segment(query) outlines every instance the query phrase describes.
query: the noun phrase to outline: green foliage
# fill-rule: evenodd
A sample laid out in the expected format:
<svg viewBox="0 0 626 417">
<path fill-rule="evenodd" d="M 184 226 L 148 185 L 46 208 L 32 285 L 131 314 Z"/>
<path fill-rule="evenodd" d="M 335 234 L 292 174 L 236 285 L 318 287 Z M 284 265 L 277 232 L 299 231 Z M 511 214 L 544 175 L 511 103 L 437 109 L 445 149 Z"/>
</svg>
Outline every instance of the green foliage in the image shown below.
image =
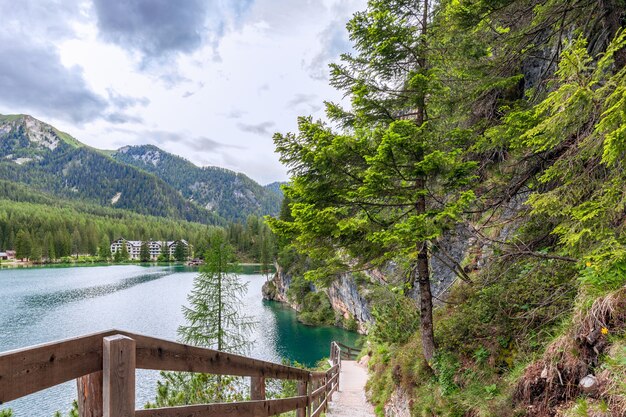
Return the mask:
<svg viewBox="0 0 626 417">
<path fill-rule="evenodd" d="M 98 255 L 101 259 L 105 260 L 109 260 L 112 256 L 111 251 L 111 243 L 107 237 L 103 236 L 100 242 L 100 244 L 98 248 Z"/>
<path fill-rule="evenodd" d="M 181 262 L 186 260 L 188 256 L 187 249 L 187 247 L 183 244 L 177 241 L 173 256 L 175 260 Z"/>
<path fill-rule="evenodd" d="M 242 401 L 245 399 L 241 392 L 241 381 L 239 378 L 223 376 L 218 376 L 206 374 L 185 373 L 179 372 L 161 372 L 161 380 L 157 381 L 157 392 L 155 402 L 146 404 L 145 408 L 153 408 L 168 407 L 195 404 L 204 404 L 216 402 L 225 402 Z"/>
<path fill-rule="evenodd" d="M 443 351 L 435 355 L 433 362 L 433 368 L 436 374 L 438 385 L 440 388 L 442 395 L 447 396 L 457 391 L 459 388 L 455 381 L 455 376 L 460 366 L 457 358 L 451 353 Z"/>
<path fill-rule="evenodd" d="M 234 353 L 243 354 L 247 353 L 252 343 L 249 336 L 255 323 L 241 311 L 243 295 L 247 292 L 247 283 L 243 283 L 235 273 L 237 269 L 234 263 L 233 249 L 225 240 L 221 233 L 216 233 L 211 238 L 210 250 L 205 256 L 206 263 L 201 272 L 194 280 L 193 288 L 188 297 L 189 305 L 182 308 L 187 324 L 179 326 L 178 333 L 183 343 Z M 158 382 L 155 404 L 147 404 L 148 408 L 155 407 L 242 400 L 242 378 L 203 374 L 172 372 L 161 372 L 162 380 Z"/>
<path fill-rule="evenodd" d="M 79 417 L 78 403 L 77 400 L 73 400 L 71 408 L 68 412 L 66 416 L 69 417 Z M 59 411 L 54 412 L 54 417 L 63 417 L 63 414 Z M 0 413 L 0 417 L 2 417 L 1 411 Z"/>
<path fill-rule="evenodd" d="M 261 263 L 263 270 L 268 270 L 270 265 L 276 257 L 277 246 L 275 237 L 268 226 L 264 218 L 253 215 L 249 215 L 243 223 L 229 223 L 226 229 L 226 235 L 229 241 L 235 248 L 239 256 L 243 259 L 256 262 Z"/>
<path fill-rule="evenodd" d="M 111 241 L 120 237 L 152 238 L 159 240 L 169 240 L 185 238 L 193 244 L 201 239 L 207 232 L 217 228 L 197 223 L 183 222 L 157 217 L 144 216 L 124 210 L 104 208 L 92 205 L 61 200 L 55 200 L 36 202 L 6 200 L 4 194 L 0 200 L 0 247 L 9 249 L 16 248 L 17 235 L 21 233 L 20 240 L 35 242 L 54 259 L 77 253 L 96 255 L 99 247 L 103 249 L 105 240 L 110 245 Z M 0 191 L 4 182 L 0 181 Z M 12 200 L 12 195 L 6 197 Z M 32 195 L 37 199 L 38 194 Z"/>
<path fill-rule="evenodd" d="M 141 245 L 140 250 L 139 256 L 140 262 L 149 262 L 151 259 L 150 253 L 150 249 L 148 245 L 148 241 L 143 240 Z"/>
<path fill-rule="evenodd" d="M 4 409 L 0 410 L 0 417 L 13 417 L 13 413 L 11 409 Z"/>
<path fill-rule="evenodd" d="M 369 332 L 370 339 L 379 343 L 398 344 L 403 344 L 419 329 L 419 313 L 415 301 L 404 296 L 401 292 L 395 291 L 389 291 L 379 287 L 372 303 L 374 306 L 372 310 L 372 315 L 374 319 L 374 323 Z"/>
<path fill-rule="evenodd" d="M 353 316 L 348 317 L 350 318 L 344 318 L 343 326 L 346 330 L 356 332 L 358 329 L 358 324 L 356 320 Z"/>
<path fill-rule="evenodd" d="M 235 273 L 237 269 L 232 248 L 219 233 L 213 237 L 210 251 L 205 256 L 205 265 L 194 281 L 194 286 L 188 297 L 189 306 L 182 308 L 187 324 L 179 327 L 178 332 L 182 342 L 229 352 L 243 354 L 248 350 L 252 342 L 248 338 L 254 324 L 249 317 L 243 314 L 241 310 L 243 296 L 247 290 L 247 283 L 243 283 Z"/>
<path fill-rule="evenodd" d="M 118 252 L 116 252 L 116 256 L 115 260 L 118 262 L 124 262 L 129 260 L 130 256 L 128 250 L 127 245 L 124 244 Z"/>
<path fill-rule="evenodd" d="M 304 298 L 302 302 L 302 308 L 298 314 L 298 319 L 305 324 L 312 325 L 333 325 L 336 321 L 335 313 L 330 303 L 330 301 L 325 291 L 309 292 Z"/>
</svg>

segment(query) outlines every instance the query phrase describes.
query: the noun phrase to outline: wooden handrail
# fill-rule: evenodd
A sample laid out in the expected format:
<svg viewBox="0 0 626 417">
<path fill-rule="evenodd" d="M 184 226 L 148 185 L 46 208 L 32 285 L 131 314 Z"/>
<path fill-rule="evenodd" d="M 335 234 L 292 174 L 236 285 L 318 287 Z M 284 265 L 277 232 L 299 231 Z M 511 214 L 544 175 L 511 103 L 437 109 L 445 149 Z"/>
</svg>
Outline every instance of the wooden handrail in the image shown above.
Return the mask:
<svg viewBox="0 0 626 417">
<path fill-rule="evenodd" d="M 19 398 L 74 379 L 78 380 L 79 402 L 79 412 L 81 416 L 108 417 L 175 417 L 179 416 L 208 417 L 230 413 L 235 416 L 270 416 L 297 409 L 297 417 L 315 416 L 326 410 L 331 396 L 339 387 L 339 377 L 342 358 L 351 358 L 354 348 L 332 341 L 330 348 L 331 368 L 325 372 L 311 372 L 307 370 L 213 350 L 118 330 L 107 331 L 11 351 L 0 354 L 0 404 Z M 134 410 L 135 382 L 134 378 L 136 368 L 169 371 L 197 372 L 224 375 L 251 377 L 251 401 L 199 405 L 143 410 Z M 265 378 L 293 380 L 298 381 L 298 396 L 283 399 L 265 400 Z"/>
</svg>

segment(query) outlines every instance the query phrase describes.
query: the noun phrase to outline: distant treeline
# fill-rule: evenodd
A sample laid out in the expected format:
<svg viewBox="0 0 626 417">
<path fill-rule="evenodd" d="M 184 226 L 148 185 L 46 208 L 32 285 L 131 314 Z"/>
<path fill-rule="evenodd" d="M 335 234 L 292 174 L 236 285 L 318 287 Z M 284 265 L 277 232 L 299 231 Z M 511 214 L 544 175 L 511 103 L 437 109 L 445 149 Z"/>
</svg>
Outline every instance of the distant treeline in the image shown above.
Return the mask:
<svg viewBox="0 0 626 417">
<path fill-rule="evenodd" d="M 228 225 L 224 228 L 197 223 L 143 215 L 124 210 L 106 208 L 82 202 L 57 200 L 46 195 L 27 192 L 4 182 L 0 186 L 0 250 L 16 249 L 18 258 L 29 259 L 36 262 L 48 260 L 52 261 L 71 256 L 86 255 L 108 258 L 110 254 L 109 247 L 112 241 L 120 237 L 135 240 L 174 240 L 185 239 L 193 246 L 193 256 L 201 258 L 208 247 L 212 236 L 218 233 L 224 234 L 236 249 L 241 260 L 270 264 L 275 254 L 274 239 L 263 218 L 249 216 L 244 224 L 234 223 Z"/>
</svg>

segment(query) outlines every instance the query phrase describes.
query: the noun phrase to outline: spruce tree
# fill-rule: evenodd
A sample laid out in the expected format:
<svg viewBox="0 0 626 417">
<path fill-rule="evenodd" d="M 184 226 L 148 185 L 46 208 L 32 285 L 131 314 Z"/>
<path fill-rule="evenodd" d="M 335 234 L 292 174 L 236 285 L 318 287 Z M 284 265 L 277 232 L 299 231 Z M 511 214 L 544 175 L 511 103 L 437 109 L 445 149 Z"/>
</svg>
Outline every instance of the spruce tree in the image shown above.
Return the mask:
<svg viewBox="0 0 626 417">
<path fill-rule="evenodd" d="M 124 261 L 128 261 L 130 259 L 130 255 L 128 251 L 127 244 L 123 244 L 120 250 L 117 251 L 116 256 L 119 252 L 119 261 L 124 262 Z"/>
<path fill-rule="evenodd" d="M 251 346 L 250 334 L 255 324 L 251 317 L 242 313 L 243 298 L 247 291 L 248 284 L 241 281 L 236 274 L 237 266 L 234 262 L 234 251 L 221 234 L 216 234 L 212 239 L 210 249 L 205 256 L 206 263 L 201 272 L 194 280 L 193 288 L 188 297 L 189 306 L 182 307 L 186 323 L 178 328 L 180 340 L 185 343 L 231 353 L 244 354 L 248 353 Z M 241 399 L 240 390 L 234 388 L 241 384 L 241 379 L 211 375 L 168 372 L 162 372 L 163 381 L 158 383 L 156 402 L 150 405 L 158 407 Z"/>
<path fill-rule="evenodd" d="M 185 245 L 182 242 L 178 241 L 175 248 L 174 255 L 174 259 L 177 261 L 181 262 L 186 260 L 188 255 L 187 254 L 187 249 Z"/>
<path fill-rule="evenodd" d="M 162 243 L 161 241 L 161 250 L 157 260 L 160 262 L 169 262 L 170 260 L 169 249 L 167 245 L 167 242 L 163 241 Z"/>
<path fill-rule="evenodd" d="M 15 242 L 16 258 L 19 259 L 26 259 L 30 258 L 31 254 L 32 246 L 32 241 L 31 236 L 29 232 L 25 230 L 19 230 L 15 238 Z"/>
<path fill-rule="evenodd" d="M 331 83 L 352 98 L 352 109 L 346 110 L 335 104 L 327 105 L 327 115 L 345 129 L 338 131 L 310 118 L 299 118 L 299 134 L 275 135 L 274 140 L 282 162 L 290 168 L 292 183 L 284 188 L 291 210 L 292 221 L 273 220 L 271 224 L 278 233 L 292 238 L 300 251 L 323 263 L 322 267 L 308 273 L 309 278 L 327 280 L 331 274 L 355 267 L 364 268 L 379 265 L 391 260 L 408 266 L 403 291 L 411 294 L 416 283 L 419 290 L 422 345 L 425 359 L 430 362 L 435 352 L 430 281 L 430 259 L 432 246 L 445 230 L 453 228 L 462 212 L 474 198 L 473 192 L 467 189 L 473 178 L 474 163 L 463 160 L 457 132 L 450 132 L 443 116 L 439 116 L 442 105 L 437 102 L 442 87 L 429 43 L 429 1 L 395 1 L 371 0 L 366 11 L 355 14 L 348 27 L 357 55 L 343 55 L 341 63 L 332 66 Z"/>
<path fill-rule="evenodd" d="M 111 258 L 111 245 L 107 236 L 103 236 L 98 249 L 98 254 L 101 259 L 106 260 L 107 260 Z"/>
<path fill-rule="evenodd" d="M 148 245 L 148 242 L 144 240 L 141 245 L 139 257 L 141 262 L 149 262 L 151 259 L 150 253 L 150 249 Z"/>
</svg>

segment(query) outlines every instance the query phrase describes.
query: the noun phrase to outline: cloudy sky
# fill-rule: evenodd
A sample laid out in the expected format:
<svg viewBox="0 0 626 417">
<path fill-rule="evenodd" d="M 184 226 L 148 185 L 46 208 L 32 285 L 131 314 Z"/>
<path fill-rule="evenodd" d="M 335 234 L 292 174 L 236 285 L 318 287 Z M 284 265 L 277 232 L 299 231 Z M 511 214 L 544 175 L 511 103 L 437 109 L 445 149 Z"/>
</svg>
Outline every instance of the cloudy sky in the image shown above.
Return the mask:
<svg viewBox="0 0 626 417">
<path fill-rule="evenodd" d="M 344 26 L 352 13 L 363 8 L 366 0 L 0 0 L 0 114 L 29 113 L 71 134 L 84 143 L 102 149 L 116 149 L 125 145 L 152 144 L 184 157 L 199 165 L 216 165 L 243 172 L 263 184 L 286 179 L 286 171 L 273 151 L 272 133 L 293 131 L 298 115 L 323 116 L 322 100 L 341 100 L 341 94 L 328 87 L 327 64 L 351 49 Z"/>
</svg>

